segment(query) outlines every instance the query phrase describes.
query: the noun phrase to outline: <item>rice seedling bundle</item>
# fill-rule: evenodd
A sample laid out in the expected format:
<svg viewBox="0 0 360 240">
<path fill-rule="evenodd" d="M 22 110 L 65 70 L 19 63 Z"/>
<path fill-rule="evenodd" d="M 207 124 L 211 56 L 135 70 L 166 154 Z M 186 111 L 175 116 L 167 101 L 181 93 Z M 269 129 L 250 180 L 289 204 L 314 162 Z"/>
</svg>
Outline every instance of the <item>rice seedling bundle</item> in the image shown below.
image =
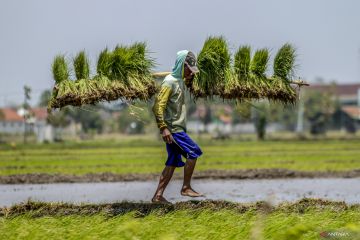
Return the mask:
<svg viewBox="0 0 360 240">
<path fill-rule="evenodd" d="M 206 39 L 206 40 L 202 49 L 197 58 L 198 65 L 200 72 L 196 75 L 192 85 L 190 89 L 196 97 L 211 97 L 214 95 L 218 95 L 222 92 L 227 81 L 231 74 L 231 55 L 228 48 L 226 41 L 223 37 L 210 37 Z"/>
<path fill-rule="evenodd" d="M 198 65 L 200 72 L 189 87 L 190 91 L 195 98 L 206 98 L 216 95 L 224 99 L 260 99 L 264 98 L 285 103 L 295 103 L 296 99 L 296 92 L 290 85 L 294 70 L 294 65 L 296 56 L 294 48 L 289 44 L 285 44 L 277 53 L 274 59 L 274 73 L 272 77 L 266 75 L 270 57 L 269 50 L 265 48 L 256 50 L 252 57 L 250 46 L 240 46 L 235 53 L 233 61 L 229 52 L 226 41 L 223 37 L 209 37 L 205 42 L 203 47 L 198 56 Z"/>
<path fill-rule="evenodd" d="M 55 57 L 52 66 L 53 77 L 56 83 L 59 83 L 69 78 L 69 70 L 64 55 L 59 55 Z"/>
<path fill-rule="evenodd" d="M 207 37 L 197 59 L 200 72 L 195 76 L 193 81 L 187 84 L 191 93 L 197 98 L 210 98 L 218 96 L 224 99 L 259 99 L 264 98 L 285 103 L 296 103 L 296 91 L 290 86 L 294 71 L 296 54 L 293 46 L 289 44 L 282 46 L 274 57 L 273 72 L 271 76 L 266 76 L 270 55 L 267 48 L 256 50 L 252 56 L 250 46 L 239 46 L 232 59 L 225 37 Z M 153 59 L 149 57 L 146 44 L 142 42 L 138 42 L 129 46 L 119 45 L 112 51 L 105 48 L 98 56 L 95 76 L 90 77 L 90 63 L 84 51 L 79 52 L 73 59 L 74 74 L 70 74 L 68 63 L 63 54 L 55 57 L 52 66 L 53 76 L 56 84 L 48 108 L 60 108 L 67 105 L 80 106 L 84 104 L 92 104 L 102 101 L 110 101 L 119 99 L 130 100 L 138 99 L 146 101 L 154 95 L 157 89 L 151 71 L 155 64 Z M 70 79 L 71 75 L 75 76 L 76 80 Z"/>
<path fill-rule="evenodd" d="M 73 62 L 76 78 L 77 80 L 84 79 L 89 79 L 90 75 L 90 66 L 89 61 L 86 55 L 85 51 L 80 51 L 73 60 Z"/>
<path fill-rule="evenodd" d="M 295 103 L 296 99 L 296 91 L 290 86 L 290 82 L 294 75 L 295 64 L 296 58 L 296 51 L 294 47 L 290 44 L 286 43 L 279 49 L 274 59 L 273 68 L 273 76 L 269 79 L 272 89 L 272 91 L 268 94 L 270 98 L 276 101 Z"/>
<path fill-rule="evenodd" d="M 64 56 L 60 55 L 55 57 L 52 68 L 54 77 L 56 84 L 54 88 L 52 99 L 49 104 L 49 108 L 60 108 L 67 105 L 80 106 L 84 104 L 93 104 L 103 100 L 108 101 L 116 100 L 120 98 L 128 100 L 140 99 L 141 100 L 147 100 L 155 94 L 156 90 L 156 86 L 151 74 L 151 70 L 154 65 L 154 61 L 147 54 L 147 48 L 145 43 L 136 43 L 130 46 L 118 46 L 112 51 L 108 51 L 107 47 L 99 55 L 96 69 L 97 73 L 94 77 L 90 78 L 90 66 L 89 61 L 84 51 L 79 52 L 73 60 L 73 62 L 76 80 L 71 80 L 68 66 Z"/>
<path fill-rule="evenodd" d="M 238 98 L 251 98 L 251 93 L 254 87 L 252 85 L 250 78 L 251 51 L 250 46 L 241 46 L 236 52 L 234 56 L 233 76 L 225 87 L 224 93 L 222 97 L 227 98 L 237 97 Z"/>
</svg>

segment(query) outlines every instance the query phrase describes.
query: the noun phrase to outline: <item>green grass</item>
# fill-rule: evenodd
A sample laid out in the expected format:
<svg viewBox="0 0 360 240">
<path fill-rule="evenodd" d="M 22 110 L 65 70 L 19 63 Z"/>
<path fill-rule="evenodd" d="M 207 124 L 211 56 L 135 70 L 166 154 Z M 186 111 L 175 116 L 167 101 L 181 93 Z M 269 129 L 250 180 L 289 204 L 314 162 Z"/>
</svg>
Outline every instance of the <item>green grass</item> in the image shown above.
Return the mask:
<svg viewBox="0 0 360 240">
<path fill-rule="evenodd" d="M 70 213 L 65 211 L 61 214 L 54 213 L 46 215 L 35 216 L 34 214 L 40 210 L 31 211 L 29 207 L 20 213 L 0 218 L 0 235 L 4 239 L 142 239 L 259 239 L 293 240 L 298 239 L 321 239 L 320 232 L 348 234 L 340 239 L 360 239 L 360 210 L 358 205 L 347 206 L 342 203 L 325 202 L 320 200 L 303 200 L 294 204 L 284 205 L 268 210 L 261 209 L 261 204 L 256 204 L 246 207 L 240 204 L 204 203 L 199 207 L 190 203 L 177 203 L 173 210 L 164 211 L 165 207 L 154 209 L 145 214 L 141 214 L 141 208 L 123 212 L 119 214 L 109 214 L 100 209 L 92 214 L 83 214 L 81 210 Z M 44 206 L 45 211 L 54 211 L 60 212 L 61 206 L 54 204 Z M 117 208 L 121 210 L 121 203 Z M 113 208 L 109 205 L 107 209 Z"/>
<path fill-rule="evenodd" d="M 91 142 L 32 145 L 20 145 L 13 147 L 5 145 L 0 146 L 0 175 L 32 173 L 50 173 L 79 174 L 109 172 L 125 174 L 130 173 L 158 173 L 163 167 L 167 157 L 165 146 L 161 141 L 138 140 L 126 141 L 104 141 Z M 207 140 L 198 142 L 204 153 L 198 160 L 196 171 L 200 171 L 212 169 L 242 169 L 265 168 L 281 168 L 305 171 L 345 171 L 355 169 L 360 169 L 360 140 L 353 140 L 343 141 L 339 140 L 307 141 L 267 141 L 263 142 L 247 141 L 236 141 L 232 140 L 220 142 Z"/>
</svg>

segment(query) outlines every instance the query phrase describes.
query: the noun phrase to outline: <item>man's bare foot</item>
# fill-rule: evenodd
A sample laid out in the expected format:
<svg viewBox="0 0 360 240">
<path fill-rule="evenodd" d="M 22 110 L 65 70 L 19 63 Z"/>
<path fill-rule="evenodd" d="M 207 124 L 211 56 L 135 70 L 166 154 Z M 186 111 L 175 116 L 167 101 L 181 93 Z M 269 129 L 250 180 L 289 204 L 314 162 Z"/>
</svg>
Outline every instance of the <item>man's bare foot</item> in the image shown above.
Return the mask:
<svg viewBox="0 0 360 240">
<path fill-rule="evenodd" d="M 172 203 L 168 201 L 162 196 L 154 196 L 151 201 L 154 203 L 161 203 L 170 204 Z"/>
<path fill-rule="evenodd" d="M 180 193 L 181 193 L 182 196 L 197 197 L 205 197 L 205 195 L 197 192 L 191 188 L 183 188 Z"/>
</svg>

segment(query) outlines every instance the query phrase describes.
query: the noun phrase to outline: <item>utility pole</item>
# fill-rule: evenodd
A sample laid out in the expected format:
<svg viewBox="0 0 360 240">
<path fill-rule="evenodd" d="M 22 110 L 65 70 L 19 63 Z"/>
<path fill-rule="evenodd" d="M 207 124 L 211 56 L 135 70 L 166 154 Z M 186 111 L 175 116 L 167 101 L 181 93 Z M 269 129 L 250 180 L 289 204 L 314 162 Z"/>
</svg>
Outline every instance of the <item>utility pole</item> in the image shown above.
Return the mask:
<svg viewBox="0 0 360 240">
<path fill-rule="evenodd" d="M 360 88 L 358 88 L 357 97 L 358 95 L 358 108 L 360 109 Z M 358 119 L 360 119 L 360 111 L 359 112 Z"/>
<path fill-rule="evenodd" d="M 358 62 L 357 66 L 358 70 L 358 79 L 360 83 L 360 47 L 358 50 Z M 358 101 L 357 102 L 358 107 L 360 110 L 360 87 L 357 92 Z M 360 112 L 359 110 L 358 119 L 360 119 Z"/>
<path fill-rule="evenodd" d="M 23 115 L 24 121 L 24 144 L 26 144 L 27 140 L 27 122 L 29 115 L 29 105 L 28 101 L 32 98 L 30 97 L 31 89 L 29 86 L 25 85 L 24 88 L 24 102 L 23 107 L 24 111 Z"/>
<path fill-rule="evenodd" d="M 298 134 L 302 134 L 304 129 L 304 102 L 302 98 L 302 92 L 299 88 L 299 102 L 297 118 L 297 122 L 296 131 Z"/>
</svg>

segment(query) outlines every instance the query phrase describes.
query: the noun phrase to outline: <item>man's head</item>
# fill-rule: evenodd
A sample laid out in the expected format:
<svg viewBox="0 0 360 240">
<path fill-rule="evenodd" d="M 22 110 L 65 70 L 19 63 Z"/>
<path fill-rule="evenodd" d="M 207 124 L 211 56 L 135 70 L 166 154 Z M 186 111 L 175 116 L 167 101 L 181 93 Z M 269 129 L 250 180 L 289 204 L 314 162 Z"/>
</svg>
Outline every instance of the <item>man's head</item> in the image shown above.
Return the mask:
<svg viewBox="0 0 360 240">
<path fill-rule="evenodd" d="M 187 82 L 191 82 L 193 79 L 195 75 L 195 74 L 199 72 L 199 70 L 196 64 L 196 59 L 195 54 L 189 51 L 185 59 L 184 66 L 184 77 L 186 81 Z"/>
</svg>

